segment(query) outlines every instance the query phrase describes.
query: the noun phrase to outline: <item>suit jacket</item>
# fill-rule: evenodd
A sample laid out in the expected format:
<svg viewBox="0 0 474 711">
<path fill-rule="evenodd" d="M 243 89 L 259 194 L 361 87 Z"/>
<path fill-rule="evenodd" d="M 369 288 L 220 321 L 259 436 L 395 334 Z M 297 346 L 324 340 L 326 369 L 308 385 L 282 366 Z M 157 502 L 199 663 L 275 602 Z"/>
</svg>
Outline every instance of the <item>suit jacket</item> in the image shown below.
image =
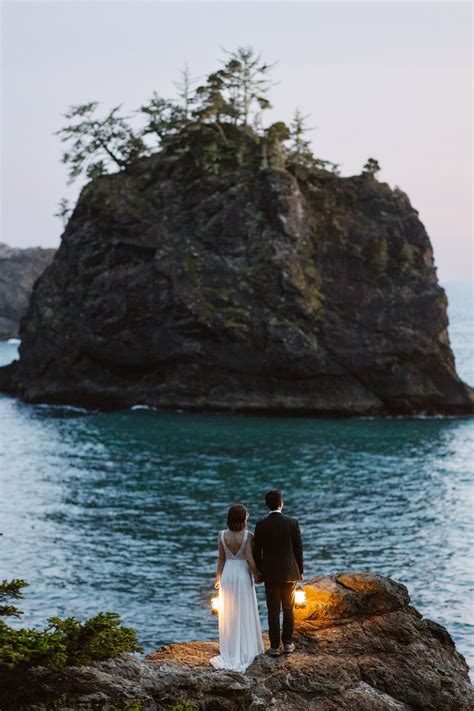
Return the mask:
<svg viewBox="0 0 474 711">
<path fill-rule="evenodd" d="M 264 582 L 288 582 L 301 580 L 303 575 L 303 545 L 298 521 L 280 513 L 274 512 L 257 522 L 254 534 L 253 554 L 257 568 Z"/>
</svg>

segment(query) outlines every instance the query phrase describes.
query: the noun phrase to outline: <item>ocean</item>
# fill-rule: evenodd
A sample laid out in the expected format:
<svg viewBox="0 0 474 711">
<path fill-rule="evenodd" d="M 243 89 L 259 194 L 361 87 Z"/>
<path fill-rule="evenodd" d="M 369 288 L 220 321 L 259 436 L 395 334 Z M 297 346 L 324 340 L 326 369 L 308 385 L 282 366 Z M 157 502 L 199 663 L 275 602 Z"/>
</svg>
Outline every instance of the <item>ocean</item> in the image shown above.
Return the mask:
<svg viewBox="0 0 474 711">
<path fill-rule="evenodd" d="M 299 519 L 304 539 L 306 579 L 342 570 L 372 571 L 392 577 L 408 586 L 412 602 L 424 616 L 445 625 L 469 662 L 474 662 L 472 573 L 473 511 L 473 449 L 474 417 L 405 418 L 354 418 L 343 420 L 161 412 L 143 408 L 105 413 L 61 406 L 31 405 L 0 395 L 0 578 L 20 577 L 30 582 L 21 605 L 25 615 L 13 625 L 43 626 L 52 615 L 85 617 L 104 610 L 119 611 L 125 623 L 134 626 L 147 652 L 170 641 L 213 639 L 217 637 L 217 621 L 210 613 L 209 600 L 214 580 L 217 533 L 224 527 L 227 506 L 242 501 L 250 510 L 250 529 L 265 512 L 263 497 L 268 488 L 281 487 L 285 494 L 285 512 Z M 474 385 L 474 326 L 472 285 L 448 284 L 450 336 L 460 377 Z M 16 358 L 18 344 L 0 342 L 1 365 Z M 262 615 L 264 608 L 262 585 L 257 591 Z"/>
</svg>

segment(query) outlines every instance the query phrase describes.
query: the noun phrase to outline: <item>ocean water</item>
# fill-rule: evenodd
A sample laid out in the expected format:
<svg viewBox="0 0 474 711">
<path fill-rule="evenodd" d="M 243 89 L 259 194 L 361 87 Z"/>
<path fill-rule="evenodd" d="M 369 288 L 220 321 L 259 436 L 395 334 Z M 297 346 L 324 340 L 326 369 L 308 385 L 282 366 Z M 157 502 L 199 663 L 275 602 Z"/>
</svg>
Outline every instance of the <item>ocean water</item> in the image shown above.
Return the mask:
<svg viewBox="0 0 474 711">
<path fill-rule="evenodd" d="M 149 651 L 166 642 L 217 637 L 217 622 L 208 609 L 216 561 L 216 533 L 224 527 L 227 505 L 240 500 L 250 509 L 250 528 L 265 511 L 262 494 L 270 487 L 283 488 L 287 513 L 299 518 L 304 538 L 307 578 L 343 569 L 375 571 L 407 584 L 413 603 L 423 614 L 445 625 L 468 660 L 474 661 L 472 578 L 473 458 L 474 419 L 463 417 L 330 420 L 157 412 L 141 408 L 111 413 L 88 412 L 76 408 L 30 405 L 0 395 L 0 532 L 0 578 L 21 577 L 28 581 L 20 625 L 43 626 L 50 615 L 89 616 L 103 609 L 120 612 L 125 622 L 135 627 L 141 642 Z M 460 375 L 474 385 L 474 330 L 471 287 L 459 284 L 448 286 L 451 339 Z M 1 343 L 0 357 L 3 364 L 16 357 L 17 344 Z M 257 591 L 263 615 L 263 590 Z"/>
</svg>

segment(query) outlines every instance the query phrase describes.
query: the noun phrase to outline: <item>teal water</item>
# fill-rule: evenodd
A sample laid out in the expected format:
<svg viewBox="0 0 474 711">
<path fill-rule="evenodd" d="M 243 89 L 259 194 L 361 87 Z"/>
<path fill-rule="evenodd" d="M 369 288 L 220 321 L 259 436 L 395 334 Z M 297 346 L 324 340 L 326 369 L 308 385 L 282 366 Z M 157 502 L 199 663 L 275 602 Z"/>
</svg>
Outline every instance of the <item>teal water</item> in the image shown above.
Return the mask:
<svg viewBox="0 0 474 711">
<path fill-rule="evenodd" d="M 246 504 L 251 512 L 250 527 L 265 512 L 261 497 L 268 487 L 284 488 L 287 513 L 299 517 L 305 543 L 306 569 L 309 577 L 344 569 L 370 570 L 391 576 L 409 586 L 413 603 L 423 614 L 445 625 L 466 657 L 474 662 L 472 579 L 473 447 L 474 418 L 441 418 L 321 420 L 159 412 L 142 409 L 105 413 L 42 405 L 30 406 L 3 395 L 0 399 L 1 455 L 0 468 L 0 578 L 23 577 L 29 581 L 21 624 L 43 625 L 51 614 L 89 616 L 100 610 L 117 610 L 136 630 L 147 651 L 165 642 L 216 637 L 217 627 L 208 607 L 215 566 L 216 534 L 224 526 L 226 507 L 237 500 Z M 474 384 L 472 291 L 465 284 L 448 287 L 451 339 L 461 377 Z M 17 345 L 2 343 L 0 353 L 3 364 L 15 357 Z M 263 591 L 258 589 L 263 614 Z"/>
</svg>

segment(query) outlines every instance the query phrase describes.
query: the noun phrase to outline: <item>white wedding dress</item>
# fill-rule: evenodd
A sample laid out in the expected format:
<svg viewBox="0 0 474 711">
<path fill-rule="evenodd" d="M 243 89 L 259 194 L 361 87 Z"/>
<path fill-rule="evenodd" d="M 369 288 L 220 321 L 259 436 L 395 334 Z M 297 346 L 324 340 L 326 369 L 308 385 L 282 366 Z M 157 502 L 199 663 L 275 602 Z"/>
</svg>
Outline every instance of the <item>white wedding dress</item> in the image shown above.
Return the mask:
<svg viewBox="0 0 474 711">
<path fill-rule="evenodd" d="M 256 656 L 264 652 L 263 642 L 254 582 L 246 560 L 245 553 L 248 537 L 248 530 L 244 535 L 240 549 L 234 556 L 225 543 L 224 532 L 219 533 L 226 557 L 224 568 L 221 576 L 220 583 L 219 638 L 220 654 L 209 661 L 217 669 L 230 669 L 235 671 L 244 672 Z"/>
</svg>

